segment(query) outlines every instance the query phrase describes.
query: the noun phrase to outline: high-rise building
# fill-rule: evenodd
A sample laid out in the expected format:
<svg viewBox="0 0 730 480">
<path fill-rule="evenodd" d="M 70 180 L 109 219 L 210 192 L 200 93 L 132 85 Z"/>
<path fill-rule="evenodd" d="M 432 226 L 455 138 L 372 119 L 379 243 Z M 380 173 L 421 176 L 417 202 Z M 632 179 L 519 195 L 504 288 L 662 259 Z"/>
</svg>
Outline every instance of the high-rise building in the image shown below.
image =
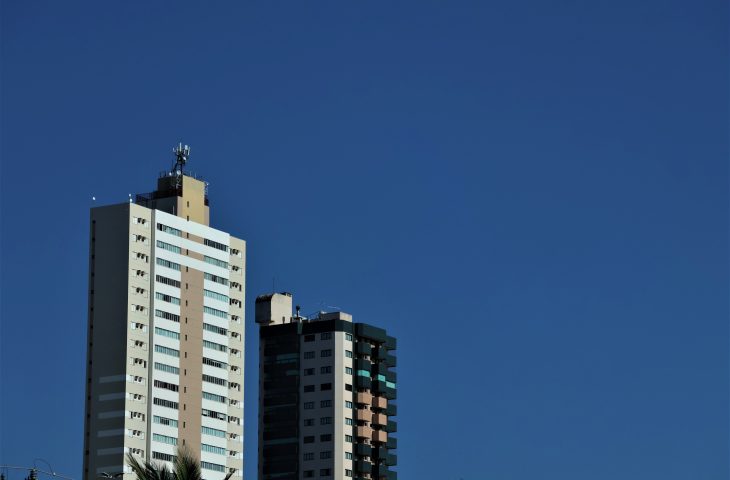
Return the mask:
<svg viewBox="0 0 730 480">
<path fill-rule="evenodd" d="M 321 312 L 308 318 L 299 315 L 299 307 L 292 313 L 292 296 L 286 292 L 259 296 L 256 300 L 255 318 L 260 327 L 259 442 L 258 480 L 296 480 L 309 478 L 393 480 L 397 474 L 392 468 L 396 463 L 396 423 L 392 418 L 396 413 L 395 338 L 387 335 L 385 330 L 362 323 L 353 323 L 351 315 L 341 312 Z"/>
<path fill-rule="evenodd" d="M 143 460 L 170 462 L 178 447 L 184 447 L 199 458 L 205 480 L 219 480 L 232 470 L 235 478 L 242 478 L 245 255 L 246 242 L 209 226 L 209 209 L 206 183 L 183 170 L 190 149 L 181 146 L 175 149 L 176 162 L 172 170 L 161 175 L 154 193 L 138 195 L 124 203 L 91 209 L 87 374 L 84 451 L 84 480 L 94 480 L 102 475 L 123 473 L 123 479 L 133 479 L 124 457 L 128 452 Z"/>
</svg>

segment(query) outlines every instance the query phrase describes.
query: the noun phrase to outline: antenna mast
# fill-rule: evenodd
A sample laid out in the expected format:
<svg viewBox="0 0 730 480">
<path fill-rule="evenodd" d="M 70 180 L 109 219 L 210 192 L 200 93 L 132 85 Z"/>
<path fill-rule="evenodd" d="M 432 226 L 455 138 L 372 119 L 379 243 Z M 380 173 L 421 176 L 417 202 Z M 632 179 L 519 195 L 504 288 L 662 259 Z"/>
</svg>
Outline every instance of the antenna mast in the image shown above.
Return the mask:
<svg viewBox="0 0 730 480">
<path fill-rule="evenodd" d="M 177 188 L 182 188 L 182 183 L 183 169 L 188 160 L 190 153 L 190 147 L 187 145 L 183 145 L 180 141 L 179 145 L 173 148 L 173 153 L 175 156 L 176 161 L 171 172 L 171 175 L 175 176 L 175 183 Z"/>
</svg>

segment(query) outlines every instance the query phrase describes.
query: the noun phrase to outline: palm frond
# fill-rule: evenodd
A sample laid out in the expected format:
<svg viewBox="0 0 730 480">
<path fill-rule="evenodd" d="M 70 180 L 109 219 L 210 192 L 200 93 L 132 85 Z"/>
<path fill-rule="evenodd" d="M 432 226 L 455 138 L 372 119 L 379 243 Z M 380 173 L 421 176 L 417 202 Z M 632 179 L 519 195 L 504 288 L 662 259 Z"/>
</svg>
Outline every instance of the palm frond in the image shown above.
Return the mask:
<svg viewBox="0 0 730 480">
<path fill-rule="evenodd" d="M 172 475 L 174 480 L 202 480 L 202 475 L 199 461 L 187 447 L 183 446 L 177 448 L 177 452 L 173 464 L 173 473 Z"/>
<path fill-rule="evenodd" d="M 146 460 L 144 463 L 140 463 L 130 452 L 127 456 L 127 462 L 138 480 L 172 480 L 172 476 L 168 468 L 165 464 L 160 465 Z"/>
</svg>

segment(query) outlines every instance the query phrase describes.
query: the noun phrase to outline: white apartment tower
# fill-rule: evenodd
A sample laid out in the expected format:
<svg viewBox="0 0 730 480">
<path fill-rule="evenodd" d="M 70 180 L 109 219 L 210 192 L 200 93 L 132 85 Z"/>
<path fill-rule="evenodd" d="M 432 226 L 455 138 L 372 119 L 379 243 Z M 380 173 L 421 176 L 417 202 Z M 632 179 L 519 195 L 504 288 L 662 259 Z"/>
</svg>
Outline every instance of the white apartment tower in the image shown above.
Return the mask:
<svg viewBox="0 0 730 480">
<path fill-rule="evenodd" d="M 200 460 L 204 480 L 220 480 L 229 472 L 234 472 L 233 479 L 242 478 L 243 448 L 243 393 L 245 258 L 246 242 L 210 226 L 206 183 L 183 171 L 190 149 L 182 146 L 175 149 L 176 162 L 172 170 L 161 175 L 156 190 L 121 204 L 91 208 L 87 376 L 84 451 L 84 480 L 93 480 L 101 476 L 121 474 L 123 480 L 134 478 L 124 459 L 129 452 L 144 461 L 171 462 L 177 448 L 184 446 Z"/>
</svg>

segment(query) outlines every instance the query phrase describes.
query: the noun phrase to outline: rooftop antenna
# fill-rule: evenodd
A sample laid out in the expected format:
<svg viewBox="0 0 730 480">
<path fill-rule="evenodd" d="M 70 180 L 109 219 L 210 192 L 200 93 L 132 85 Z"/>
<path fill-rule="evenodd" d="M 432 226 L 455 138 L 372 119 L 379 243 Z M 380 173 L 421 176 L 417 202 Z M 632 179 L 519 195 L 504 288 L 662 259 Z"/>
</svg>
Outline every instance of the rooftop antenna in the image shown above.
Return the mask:
<svg viewBox="0 0 730 480">
<path fill-rule="evenodd" d="M 173 153 L 175 156 L 176 161 L 170 174 L 171 176 L 175 176 L 175 184 L 177 188 L 182 188 L 182 183 L 183 169 L 189 158 L 190 154 L 190 147 L 187 145 L 183 145 L 181 141 L 179 145 L 173 148 Z"/>
</svg>

